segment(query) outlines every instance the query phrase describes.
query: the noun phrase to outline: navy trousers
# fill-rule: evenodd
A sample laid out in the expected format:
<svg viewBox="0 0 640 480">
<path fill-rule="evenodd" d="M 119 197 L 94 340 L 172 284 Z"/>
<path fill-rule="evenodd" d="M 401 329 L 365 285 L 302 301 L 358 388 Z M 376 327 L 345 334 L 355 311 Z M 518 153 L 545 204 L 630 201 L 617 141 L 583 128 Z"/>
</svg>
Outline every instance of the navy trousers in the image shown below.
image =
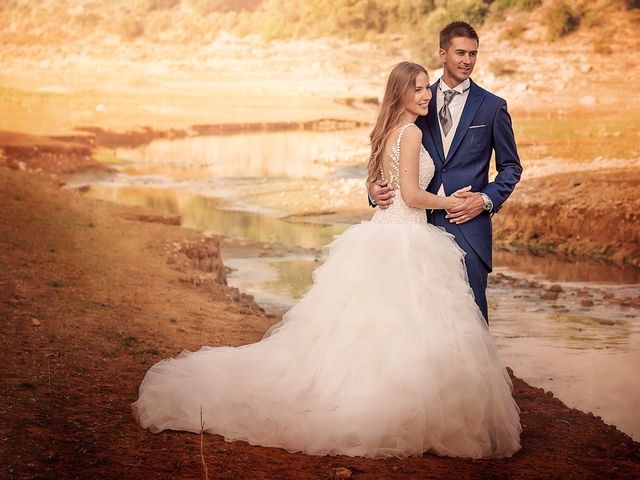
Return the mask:
<svg viewBox="0 0 640 480">
<path fill-rule="evenodd" d="M 448 232 L 455 236 L 455 240 L 465 253 L 465 263 L 471 288 L 474 294 L 475 301 L 483 314 L 488 324 L 488 307 L 486 295 L 486 291 L 488 276 L 490 269 L 478 255 L 462 234 L 452 228 L 453 225 L 445 218 L 446 212 L 443 210 L 435 210 L 427 213 L 428 221 L 435 226 L 442 227 Z"/>
</svg>

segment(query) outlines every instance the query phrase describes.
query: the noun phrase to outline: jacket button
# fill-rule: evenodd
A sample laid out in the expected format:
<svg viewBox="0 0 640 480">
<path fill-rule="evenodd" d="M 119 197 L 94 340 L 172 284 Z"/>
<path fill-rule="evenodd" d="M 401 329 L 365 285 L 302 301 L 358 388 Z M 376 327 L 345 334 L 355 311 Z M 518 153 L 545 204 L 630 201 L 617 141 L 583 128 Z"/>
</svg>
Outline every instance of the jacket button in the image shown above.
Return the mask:
<svg viewBox="0 0 640 480">
<path fill-rule="evenodd" d="M 447 169 L 446 168 L 442 168 L 441 171 L 444 173 L 446 173 Z"/>
</svg>

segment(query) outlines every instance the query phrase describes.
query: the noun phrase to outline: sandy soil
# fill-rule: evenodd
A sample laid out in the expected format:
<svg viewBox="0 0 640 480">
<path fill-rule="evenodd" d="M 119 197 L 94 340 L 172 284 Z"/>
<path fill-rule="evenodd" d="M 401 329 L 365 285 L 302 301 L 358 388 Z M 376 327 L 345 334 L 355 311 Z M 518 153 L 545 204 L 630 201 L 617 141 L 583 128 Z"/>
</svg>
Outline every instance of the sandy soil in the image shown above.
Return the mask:
<svg viewBox="0 0 640 480">
<path fill-rule="evenodd" d="M 4 167 L 0 171 L 0 241 L 0 301 L 2 352 L 2 414 L 0 468 L 3 478 L 204 478 L 198 435 L 174 432 L 155 435 L 140 429 L 132 419 L 128 405 L 135 400 L 138 385 L 148 367 L 162 358 L 204 345 L 239 345 L 257 340 L 278 319 L 261 311 L 251 298 L 227 286 L 219 253 L 219 240 L 171 224 L 176 220 L 137 209 L 84 198 L 78 192 L 58 189 L 46 176 Z M 523 450 L 511 459 L 474 461 L 427 456 L 405 460 L 374 460 L 339 457 L 314 457 L 223 441 L 218 435 L 203 437 L 203 454 L 211 479 L 333 478 L 338 467 L 350 470 L 353 478 L 450 478 L 453 470 L 458 478 L 637 478 L 640 474 L 640 445 L 596 417 L 566 407 L 550 393 L 532 387 L 515 378 L 514 395 L 522 410 Z"/>
</svg>

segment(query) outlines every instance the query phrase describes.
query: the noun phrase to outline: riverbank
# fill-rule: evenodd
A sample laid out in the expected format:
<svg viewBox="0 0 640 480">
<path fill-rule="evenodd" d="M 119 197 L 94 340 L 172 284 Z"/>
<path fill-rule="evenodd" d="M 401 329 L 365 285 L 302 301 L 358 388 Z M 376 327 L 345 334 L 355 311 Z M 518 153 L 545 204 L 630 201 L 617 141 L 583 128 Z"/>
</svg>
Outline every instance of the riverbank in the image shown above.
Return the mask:
<svg viewBox="0 0 640 480">
<path fill-rule="evenodd" d="M 203 478 L 199 436 L 175 432 L 154 435 L 136 426 L 129 412 L 129 404 L 135 400 L 138 385 L 148 367 L 163 358 L 206 345 L 240 345 L 258 340 L 277 317 L 264 313 L 250 297 L 226 285 L 224 268 L 219 255 L 220 239 L 178 227 L 175 220 L 143 210 L 85 198 L 76 191 L 60 190 L 48 176 L 19 168 L 0 168 L 0 237 L 5 248 L 0 249 L 0 312 L 5 321 L 2 325 L 3 439 L 0 453 L 4 478 L 137 478 L 150 475 L 177 478 Z M 640 473 L 640 444 L 598 418 L 566 407 L 551 394 L 514 378 L 514 395 L 522 410 L 523 450 L 511 459 L 474 461 L 427 456 L 403 460 L 376 460 L 339 457 L 311 457 L 236 443 L 225 443 L 220 437 L 208 435 L 203 438 L 203 455 L 213 478 L 330 478 L 338 466 L 350 469 L 354 478 L 449 478 L 453 468 L 458 478 L 636 478 Z"/>
<path fill-rule="evenodd" d="M 530 159 L 524 160 L 525 176 L 493 223 L 495 244 L 500 247 L 528 250 L 537 254 L 570 256 L 640 267 L 640 234 L 636 226 L 640 209 L 640 201 L 634 193 L 640 186 L 640 169 L 636 160 L 583 162 L 568 159 L 563 165 L 550 165 L 549 160 Z M 116 157 L 118 148 L 133 148 L 146 145 L 155 140 L 168 140 L 213 134 L 227 135 L 245 132 L 308 130 L 319 131 L 361 127 L 363 123 L 351 120 L 317 119 L 305 121 L 194 125 L 181 129 L 156 130 L 142 129 L 120 132 L 88 127 L 74 135 L 59 135 L 49 136 L 0 131 L 0 164 L 17 169 L 49 173 L 62 185 L 64 175 L 93 170 L 111 171 L 121 160 Z M 276 178 L 236 186 L 238 200 L 254 206 L 282 212 L 295 222 L 339 222 L 356 223 L 371 216 L 371 210 L 363 200 L 363 182 L 353 179 L 305 178 L 304 182 L 293 182 L 285 178 Z M 354 157 L 325 159 L 331 166 L 362 166 L 367 157 L 360 151 Z M 528 152 L 532 146 L 526 144 L 523 149 Z"/>
</svg>

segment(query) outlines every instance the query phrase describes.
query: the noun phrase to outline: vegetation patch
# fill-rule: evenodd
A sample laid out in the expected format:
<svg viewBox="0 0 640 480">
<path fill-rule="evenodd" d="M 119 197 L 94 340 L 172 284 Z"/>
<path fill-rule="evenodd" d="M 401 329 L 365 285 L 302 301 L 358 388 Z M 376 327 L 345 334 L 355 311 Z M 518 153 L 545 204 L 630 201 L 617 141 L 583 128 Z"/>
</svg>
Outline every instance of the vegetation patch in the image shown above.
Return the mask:
<svg viewBox="0 0 640 480">
<path fill-rule="evenodd" d="M 557 2 L 552 2 L 546 7 L 544 16 L 547 27 L 547 34 L 549 39 L 553 41 L 565 36 L 574 31 L 580 26 L 581 16 L 579 11 L 565 0 L 561 0 Z"/>
</svg>

